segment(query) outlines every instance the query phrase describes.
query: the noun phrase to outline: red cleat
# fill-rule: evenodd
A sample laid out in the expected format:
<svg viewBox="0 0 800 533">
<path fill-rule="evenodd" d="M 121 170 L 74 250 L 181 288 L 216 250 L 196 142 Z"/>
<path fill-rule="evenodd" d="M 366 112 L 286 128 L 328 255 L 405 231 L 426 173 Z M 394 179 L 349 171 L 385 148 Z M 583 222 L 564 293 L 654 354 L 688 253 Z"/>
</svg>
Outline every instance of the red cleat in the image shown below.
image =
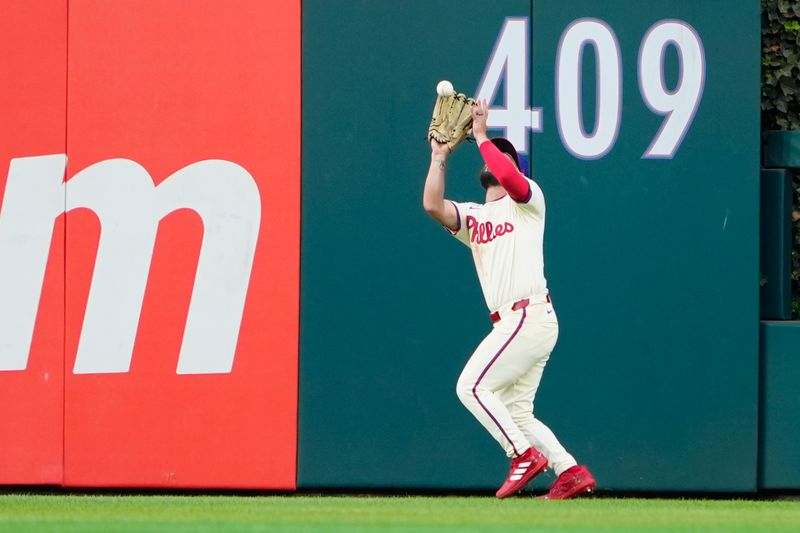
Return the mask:
<svg viewBox="0 0 800 533">
<path fill-rule="evenodd" d="M 586 466 L 574 466 L 561 474 L 551 488 L 548 494 L 539 497 L 539 499 L 557 500 L 568 499 L 587 493 L 591 493 L 596 487 L 596 481 Z"/>
<path fill-rule="evenodd" d="M 516 458 L 512 459 L 510 472 L 508 477 L 504 483 L 496 493 L 497 498 L 504 498 L 513 494 L 521 490 L 538 474 L 545 470 L 547 465 L 547 458 L 534 448 L 532 447 Z"/>
</svg>

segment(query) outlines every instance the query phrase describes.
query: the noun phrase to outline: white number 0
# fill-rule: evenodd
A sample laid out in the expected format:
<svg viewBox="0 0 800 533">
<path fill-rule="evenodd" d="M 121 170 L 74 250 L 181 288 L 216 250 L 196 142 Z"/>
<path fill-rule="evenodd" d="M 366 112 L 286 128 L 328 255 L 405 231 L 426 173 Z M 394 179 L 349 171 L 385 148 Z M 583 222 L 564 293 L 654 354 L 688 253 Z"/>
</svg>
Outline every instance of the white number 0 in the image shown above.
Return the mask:
<svg viewBox="0 0 800 533">
<path fill-rule="evenodd" d="M 556 105 L 558 129 L 564 146 L 575 156 L 582 159 L 595 159 L 603 157 L 613 147 L 619 131 L 621 108 L 621 62 L 619 44 L 612 30 L 604 22 L 594 19 L 579 19 L 570 24 L 561 37 L 557 54 L 556 89 Z M 596 56 L 596 108 L 594 133 L 587 135 L 583 126 L 582 105 L 582 82 L 581 78 L 583 53 L 588 44 L 594 48 Z"/>
</svg>

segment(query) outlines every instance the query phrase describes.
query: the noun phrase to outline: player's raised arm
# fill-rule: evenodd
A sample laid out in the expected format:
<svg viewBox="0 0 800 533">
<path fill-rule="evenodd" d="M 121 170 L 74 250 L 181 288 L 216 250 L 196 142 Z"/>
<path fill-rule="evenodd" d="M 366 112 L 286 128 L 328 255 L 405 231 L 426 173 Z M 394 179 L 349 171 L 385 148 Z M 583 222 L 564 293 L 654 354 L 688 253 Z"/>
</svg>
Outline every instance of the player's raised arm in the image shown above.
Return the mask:
<svg viewBox="0 0 800 533">
<path fill-rule="evenodd" d="M 489 141 L 487 134 L 488 103 L 484 100 L 479 102 L 472 110 L 473 122 L 473 134 L 485 162 L 491 172 L 513 200 L 520 203 L 525 203 L 529 201 L 531 196 L 531 188 L 529 183 L 509 157 Z"/>
<path fill-rule="evenodd" d="M 451 230 L 456 230 L 458 223 L 458 216 L 455 208 L 451 202 L 445 200 L 444 196 L 445 186 L 445 177 L 447 162 L 450 150 L 446 143 L 439 143 L 431 138 L 431 161 L 424 188 L 423 199 L 423 206 L 426 212 L 434 219 Z"/>
</svg>

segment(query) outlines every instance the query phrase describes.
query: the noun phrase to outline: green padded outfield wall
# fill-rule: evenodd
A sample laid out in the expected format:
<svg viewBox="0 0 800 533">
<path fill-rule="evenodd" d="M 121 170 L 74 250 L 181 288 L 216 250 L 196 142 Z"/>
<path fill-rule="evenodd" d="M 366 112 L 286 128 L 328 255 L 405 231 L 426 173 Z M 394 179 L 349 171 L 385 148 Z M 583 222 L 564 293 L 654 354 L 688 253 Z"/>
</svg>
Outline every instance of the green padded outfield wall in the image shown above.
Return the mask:
<svg viewBox="0 0 800 533">
<path fill-rule="evenodd" d="M 759 489 L 800 489 L 800 458 L 797 443 L 800 438 L 800 396 L 797 385 L 800 378 L 800 358 L 797 353 L 800 342 L 800 321 L 762 321 L 760 337 L 762 358 L 761 367 L 760 453 Z"/>
<path fill-rule="evenodd" d="M 589 464 L 604 489 L 747 491 L 756 489 L 758 370 L 759 3 L 718 1 L 621 1 L 459 1 L 460 22 L 442 20 L 452 1 L 305 0 L 303 6 L 303 192 L 298 487 L 496 489 L 508 467 L 500 448 L 458 402 L 454 387 L 461 367 L 490 326 L 469 252 L 427 218 L 420 204 L 429 155 L 425 134 L 438 80 L 449 78 L 460 92 L 494 94 L 493 106 L 507 107 L 522 125 L 506 124 L 519 149 L 527 144 L 534 174 L 547 198 L 546 271 L 561 324 L 561 336 L 536 399 L 536 415 L 551 426 L 580 461 Z M 476 176 L 481 161 L 475 146 L 465 145 L 454 154 L 448 172 L 448 196 L 461 201 L 482 199 Z M 523 127 L 537 122 L 528 107 L 541 108 L 541 132 Z M 497 85 L 488 66 L 502 67 L 505 53 L 509 60 Z M 652 144 L 668 116 L 662 140 Z M 582 108 L 583 127 L 574 120 Z"/>
</svg>

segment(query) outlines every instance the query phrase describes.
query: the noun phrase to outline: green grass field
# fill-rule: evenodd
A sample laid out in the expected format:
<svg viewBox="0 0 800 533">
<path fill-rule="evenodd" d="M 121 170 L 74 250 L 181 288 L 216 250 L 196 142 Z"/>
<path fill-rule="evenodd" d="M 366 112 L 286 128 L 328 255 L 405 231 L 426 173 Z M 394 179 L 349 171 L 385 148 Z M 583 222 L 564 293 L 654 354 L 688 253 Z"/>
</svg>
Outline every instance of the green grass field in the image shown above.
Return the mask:
<svg viewBox="0 0 800 533">
<path fill-rule="evenodd" d="M 61 532 L 136 532 L 160 531 L 183 532 L 283 531 L 292 532 L 369 532 L 376 531 L 458 533 L 478 531 L 529 532 L 552 531 L 563 533 L 604 531 L 611 532 L 723 532 L 800 531 L 800 501 L 703 500 L 612 498 L 593 498 L 556 502 L 540 501 L 524 496 L 501 501 L 491 497 L 442 497 L 314 496 L 267 496 L 55 495 L 1 494 L 0 499 L 0 531 Z"/>
</svg>

